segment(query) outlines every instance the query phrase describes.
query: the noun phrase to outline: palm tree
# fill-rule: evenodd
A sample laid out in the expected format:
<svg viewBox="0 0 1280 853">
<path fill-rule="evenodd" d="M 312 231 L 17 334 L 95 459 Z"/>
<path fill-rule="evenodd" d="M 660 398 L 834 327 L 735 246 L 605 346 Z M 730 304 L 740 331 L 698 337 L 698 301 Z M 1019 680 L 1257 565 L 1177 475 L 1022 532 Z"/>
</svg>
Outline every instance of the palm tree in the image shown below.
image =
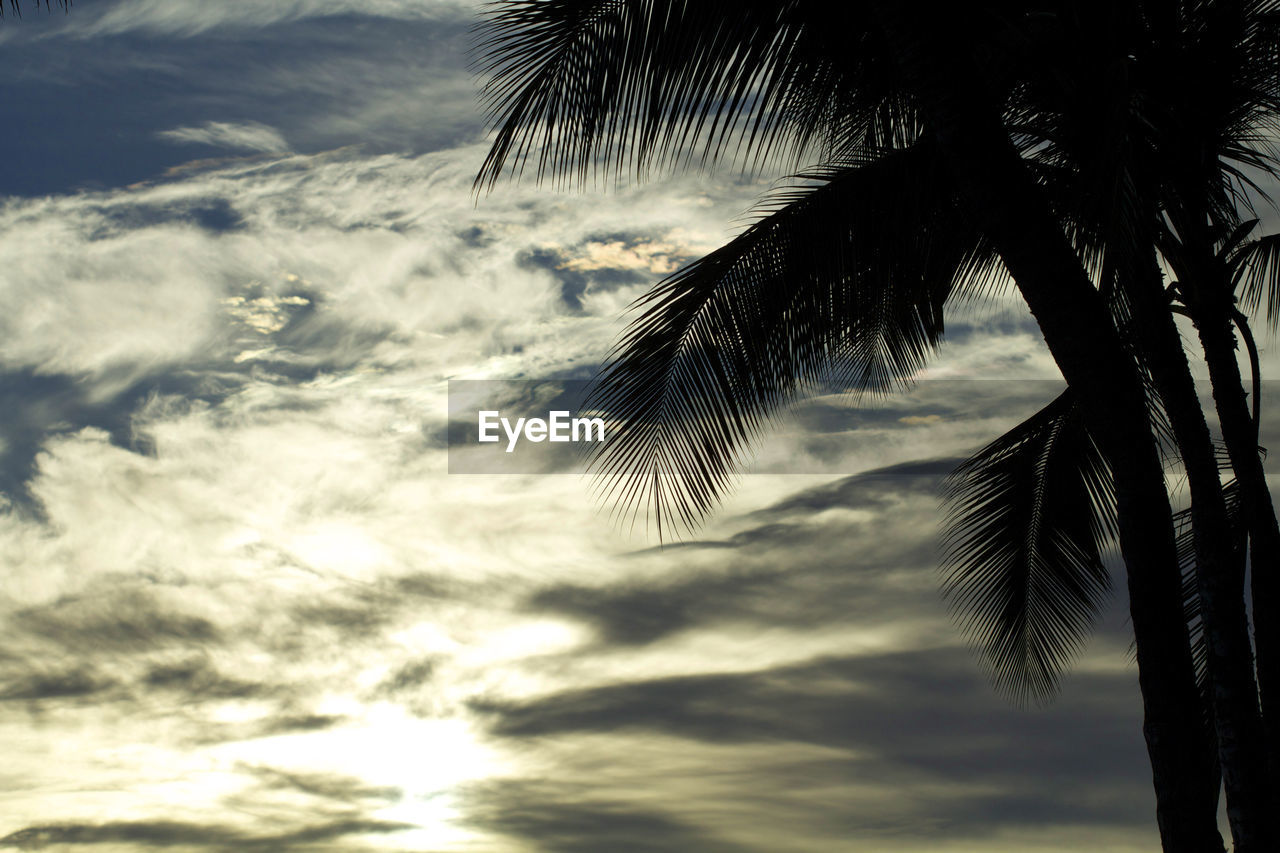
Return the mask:
<svg viewBox="0 0 1280 853">
<path fill-rule="evenodd" d="M 1274 3 L 1187 3 L 1147 10 L 1106 4 L 1093 9 L 1086 38 L 1073 41 L 1068 52 L 1079 64 L 1066 73 L 1059 57 L 1047 63 L 1040 43 L 1035 58 L 1055 83 L 1107 78 L 1080 100 L 1107 119 L 1120 112 L 1132 129 L 1096 121 L 1058 121 L 1057 129 L 1089 130 L 1078 140 L 1104 149 L 1102 160 L 1115 162 L 1138 128 L 1153 129 L 1144 149 L 1119 160 L 1123 168 L 1099 187 L 1113 231 L 1119 219 L 1121 241 L 1105 241 L 1113 247 L 1151 246 L 1150 224 L 1134 229 L 1144 215 L 1151 224 L 1163 213 L 1156 242 L 1184 279 L 1212 270 L 1216 289 L 1181 309 L 1195 320 L 1209 361 L 1222 363 L 1213 372 L 1218 406 L 1236 475 L 1249 470 L 1251 479 L 1245 487 L 1245 522 L 1254 542 L 1254 593 L 1259 654 L 1269 650 L 1269 621 L 1275 560 L 1268 543 L 1276 538 L 1276 524 L 1257 452 L 1257 416 L 1248 417 L 1230 333 L 1233 319 L 1249 342 L 1244 316 L 1230 307 L 1232 287 L 1243 280 L 1257 293 L 1264 276 L 1274 286 L 1276 270 L 1268 270 L 1270 246 L 1266 241 L 1235 252 L 1234 246 L 1250 227 L 1239 224 L 1237 205 L 1248 200 L 1231 184 L 1249 182 L 1236 163 L 1274 173 L 1277 157 L 1266 136 L 1280 114 Z M 1227 779 L 1229 811 L 1239 848 L 1265 843 L 1254 829 L 1265 812 L 1268 779 L 1260 760 L 1251 755 L 1262 742 L 1242 598 L 1243 569 L 1228 540 L 1233 537 L 1207 431 L 1160 284 L 1159 271 L 1148 251 L 1145 262 L 1119 261 L 1123 285 L 1115 304 L 1125 309 L 1163 403 L 1191 482 L 1199 584 L 1219 741 Z M 1088 49 L 1127 29 L 1143 36 L 1110 57 Z M 1201 245 L 1199 270 L 1186 271 L 1187 242 Z M 1053 151 L 1053 140 L 1031 135 L 1033 153 Z M 1116 75 L 1117 62 L 1140 67 L 1129 88 L 1124 74 Z M 1273 771 L 1280 739 L 1274 732 L 1267 740 Z M 1220 249 L 1204 239 L 1203 232 L 1227 234 Z M 1192 98 L 1179 83 L 1190 76 L 1200 83 Z M 1142 214 L 1142 198 L 1163 206 Z M 1265 686 L 1269 670 L 1264 653 L 1259 669 Z M 1099 11 L 1116 13 L 1110 22 L 1099 21 Z M 1273 729 L 1280 723 L 1278 712 L 1270 717 Z"/>
<path fill-rule="evenodd" d="M 1264 709 L 1270 707 L 1268 746 L 1273 776 L 1280 780 L 1280 625 L 1280 596 L 1275 573 L 1280 570 L 1280 530 L 1258 451 L 1257 417 L 1249 412 L 1236 355 L 1235 327 L 1249 343 L 1248 322 L 1236 306 L 1239 285 L 1256 305 L 1265 285 L 1275 286 L 1274 270 L 1265 281 L 1270 239 L 1239 246 L 1252 227 L 1239 213 L 1252 210 L 1239 188 L 1252 183 L 1242 169 L 1224 170 L 1222 162 L 1233 162 L 1274 176 L 1280 155 L 1271 141 L 1280 115 L 1280 23 L 1275 2 L 1220 3 L 1183 12 L 1194 27 L 1178 26 L 1161 40 L 1164 77 L 1152 76 L 1153 96 L 1161 105 L 1160 115 L 1151 115 L 1167 143 L 1152 161 L 1165 177 L 1163 192 L 1167 221 L 1162 241 L 1165 255 L 1178 280 L 1172 291 L 1195 324 L 1210 372 L 1215 403 L 1232 467 L 1243 488 L 1243 509 L 1250 540 L 1258 670 Z M 1200 69 L 1197 75 L 1186 74 L 1188 63 Z M 1258 386 L 1255 367 L 1255 414 Z"/>
<path fill-rule="evenodd" d="M 822 183 L 779 199 L 779 208 L 728 246 L 679 273 L 653 294 L 610 369 L 603 405 L 627 414 L 629 427 L 600 460 L 623 507 L 653 506 L 658 525 L 694 524 L 713 508 L 746 445 L 762 428 L 769 413 L 833 366 L 855 387 L 881 387 L 909 378 L 940 338 L 942 302 L 982 280 L 996 246 L 1033 309 L 1115 472 L 1122 549 L 1127 563 L 1162 833 L 1167 849 L 1220 849 L 1212 817 L 1208 747 L 1198 718 L 1186 626 L 1182 620 L 1172 523 L 1138 376 L 1102 302 L 987 103 L 979 96 L 982 80 L 951 75 L 974 64 L 934 32 L 921 32 L 886 7 L 870 18 L 863 9 L 806 8 L 804 4 L 707 4 L 568 2 L 499 4 L 489 23 L 490 90 L 500 133 L 477 182 L 492 184 L 505 164 L 536 152 L 539 174 L 588 176 L 597 163 L 636 170 L 700 153 L 713 161 L 733 135 L 758 152 L 818 150 L 826 164 L 808 175 Z M 899 218 L 868 210 L 865 199 L 910 198 Z M 932 193 L 898 196 L 886 193 L 923 174 Z M 1101 331 L 1101 341 L 1081 347 L 1081 330 Z M 968 228 L 965 212 L 977 211 L 981 229 Z"/>
<path fill-rule="evenodd" d="M 948 31 L 911 21 L 902 8 L 887 4 L 880 9 L 887 33 L 952 159 L 953 172 L 962 178 L 962 190 L 995 244 L 1044 333 L 1048 345 L 1068 381 L 1080 396 L 1086 415 L 1116 477 L 1120 543 L 1129 572 L 1132 611 L 1142 680 L 1144 619 L 1160 618 L 1136 600 L 1135 575 L 1159 568 L 1134 564 L 1142 534 L 1125 518 L 1129 512 L 1150 512 L 1158 499 L 1162 516 L 1168 520 L 1168 501 L 1163 489 L 1149 489 L 1144 507 L 1125 507 L 1145 484 L 1152 487 L 1158 463 L 1149 440 L 1140 460 L 1131 455 L 1142 446 L 1141 436 L 1123 430 L 1137 428 L 1141 391 L 1138 376 L 1106 376 L 1103 365 L 1124 370 L 1123 344 L 1106 338 L 1114 328 L 1100 315 L 1100 297 L 1059 229 L 1007 135 L 990 97 L 995 75 L 972 57 L 966 45 L 973 37 L 961 16 L 947 21 Z M 1231 584 L 1218 567 L 1207 566 L 1197 573 L 1208 642 L 1219 755 L 1228 792 L 1228 808 L 1236 850 L 1270 850 L 1270 827 L 1266 817 L 1266 772 L 1252 748 L 1262 740 L 1243 618 L 1232 619 Z M 1145 542 L 1160 546 L 1159 561 L 1169 570 L 1168 537 L 1151 538 L 1151 527 Z M 1223 536 L 1196 549 L 1207 557 L 1228 540 Z M 1148 719 L 1159 711 L 1143 683 Z M 1168 592 L 1166 579 L 1148 576 L 1145 581 Z M 1082 331 L 1095 329 L 1095 339 L 1082 347 Z M 1198 524 L 1197 544 L 1206 525 Z"/>
<path fill-rule="evenodd" d="M 1258 704 L 1248 661 L 1247 624 L 1242 610 L 1243 562 L 1225 541 L 1232 537 L 1206 426 L 1167 307 L 1168 300 L 1150 249 L 1154 242 L 1173 266 L 1186 270 L 1187 234 L 1195 235 L 1195 222 L 1215 223 L 1229 236 L 1221 256 L 1250 230 L 1238 227 L 1237 208 L 1248 201 L 1231 184 L 1246 179 L 1239 165 L 1275 172 L 1276 157 L 1263 134 L 1280 114 L 1275 57 L 1278 32 L 1267 21 L 1273 3 L 1187 3 L 1161 7 L 1159 16 L 1143 15 L 1141 8 L 1110 5 L 1074 19 L 1059 20 L 1049 39 L 1037 41 L 1031 69 L 1049 67 L 1054 73 L 1039 74 L 1033 85 L 1037 109 L 1024 105 L 1015 133 L 1025 136 L 1037 162 L 1061 176 L 1056 207 L 1061 211 L 1091 197 L 1099 200 L 1094 218 L 1121 238 L 1104 241 L 1114 249 L 1147 247 L 1138 261 L 1111 265 L 1130 268 L 1116 304 L 1129 310 L 1128 324 L 1138 335 L 1172 426 L 1191 484 L 1202 598 L 1209 610 L 1226 605 L 1229 612 L 1208 618 L 1212 670 L 1235 666 L 1236 710 L 1251 719 Z M 1195 320 L 1210 361 L 1215 354 L 1205 330 L 1214 325 L 1201 302 L 1230 303 L 1217 297 L 1180 308 Z M 1260 653 L 1266 650 L 1267 599 L 1257 592 L 1267 571 L 1255 572 L 1255 612 L 1261 613 L 1257 638 Z M 1254 252 L 1232 250 L 1236 278 L 1265 270 Z M 1266 494 L 1266 510 L 1245 521 L 1259 533 L 1277 524 Z M 1228 802 L 1239 801 L 1246 786 L 1228 773 Z M 1254 432 L 1242 448 L 1261 474 Z M 1247 415 L 1238 372 L 1232 378 L 1245 423 L 1257 423 Z M 1219 370 L 1214 379 L 1224 425 L 1221 389 L 1231 387 Z M 1265 548 L 1254 545 L 1254 566 L 1268 567 Z M 1240 745 L 1252 753 L 1260 734 L 1239 736 Z M 1230 750 L 1230 732 L 1220 732 L 1220 747 Z M 1224 353 L 1234 368 L 1234 340 Z M 1277 737 L 1270 737 L 1267 752 L 1276 755 Z M 1257 723 L 1249 718 L 1243 731 L 1256 731 Z M 1111 13 L 1110 21 L 1099 20 L 1099 11 Z M 1044 111 L 1046 96 L 1054 108 Z"/>
</svg>

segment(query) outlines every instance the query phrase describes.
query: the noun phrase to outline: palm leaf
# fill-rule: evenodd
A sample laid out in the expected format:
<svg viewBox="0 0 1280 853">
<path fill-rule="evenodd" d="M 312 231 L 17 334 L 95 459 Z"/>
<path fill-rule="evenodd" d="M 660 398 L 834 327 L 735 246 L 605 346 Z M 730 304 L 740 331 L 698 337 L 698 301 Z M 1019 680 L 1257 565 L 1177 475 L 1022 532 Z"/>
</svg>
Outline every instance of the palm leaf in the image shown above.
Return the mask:
<svg viewBox="0 0 1280 853">
<path fill-rule="evenodd" d="M 538 178 L 571 175 L 584 182 L 601 163 L 642 173 L 655 161 L 672 163 L 697 153 L 705 162 L 717 159 L 734 137 L 759 160 L 785 135 L 795 156 L 816 140 L 830 153 L 838 140 L 864 134 L 883 143 L 899 139 L 903 128 L 915 128 L 914 113 L 891 87 L 891 65 L 870 34 L 864 11 L 856 4 L 813 4 L 756 0 L 689 3 L 666 0 L 503 0 L 489 5 L 479 29 L 476 64 L 488 77 L 483 94 L 497 135 L 475 183 L 491 186 L 508 166 L 518 171 L 533 157 Z"/>
<path fill-rule="evenodd" d="M 1110 579 L 1100 557 L 1115 533 L 1115 502 L 1108 466 L 1088 433 L 1073 394 L 1069 390 L 1044 409 L 974 455 L 949 478 L 944 490 L 947 512 L 944 537 L 944 594 L 957 620 L 985 660 L 995 686 L 1019 702 L 1048 700 L 1056 693 L 1061 675 L 1083 645 L 1110 589 Z"/>
<path fill-rule="evenodd" d="M 1232 274 L 1232 284 L 1237 290 L 1241 304 L 1247 312 L 1252 314 L 1265 309 L 1267 321 L 1273 330 L 1280 329 L 1280 233 L 1259 238 L 1239 248 L 1228 260 Z"/>
<path fill-rule="evenodd" d="M 597 381 L 589 403 L 616 423 L 609 441 L 595 446 L 590 467 L 601 476 L 599 490 L 624 519 L 653 521 L 659 533 L 696 525 L 714 508 L 769 419 L 807 384 L 833 381 L 846 388 L 883 391 L 910 380 L 939 341 L 943 331 L 942 306 L 957 284 L 980 289 L 999 266 L 992 251 L 957 211 L 932 145 L 926 140 L 875 159 L 819 170 L 804 177 L 812 183 L 774 195 L 769 213 L 727 245 L 677 272 L 638 303 L 642 312 L 629 328 Z"/>
<path fill-rule="evenodd" d="M 9 0 L 9 7 L 11 11 L 21 17 L 21 4 L 20 0 Z M 57 5 L 68 12 L 73 0 L 57 0 Z M 3 0 L 0 0 L 0 18 L 3 18 L 5 13 Z M 51 8 L 50 0 L 44 0 L 44 5 L 47 10 Z M 39 0 L 34 0 L 34 4 L 38 9 L 41 4 Z"/>
</svg>

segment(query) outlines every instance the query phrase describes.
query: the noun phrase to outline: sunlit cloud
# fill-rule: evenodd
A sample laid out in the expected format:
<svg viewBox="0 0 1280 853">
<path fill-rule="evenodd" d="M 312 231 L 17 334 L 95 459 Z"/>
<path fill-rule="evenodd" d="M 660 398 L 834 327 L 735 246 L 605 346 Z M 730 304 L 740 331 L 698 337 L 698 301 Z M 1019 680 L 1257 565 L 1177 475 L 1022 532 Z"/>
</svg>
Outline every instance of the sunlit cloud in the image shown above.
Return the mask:
<svg viewBox="0 0 1280 853">
<path fill-rule="evenodd" d="M 200 144 L 238 150 L 265 152 L 278 152 L 287 151 L 289 147 L 283 136 L 276 129 L 257 123 L 207 122 L 201 126 L 176 128 L 160 132 L 160 138 L 180 144 Z"/>
</svg>

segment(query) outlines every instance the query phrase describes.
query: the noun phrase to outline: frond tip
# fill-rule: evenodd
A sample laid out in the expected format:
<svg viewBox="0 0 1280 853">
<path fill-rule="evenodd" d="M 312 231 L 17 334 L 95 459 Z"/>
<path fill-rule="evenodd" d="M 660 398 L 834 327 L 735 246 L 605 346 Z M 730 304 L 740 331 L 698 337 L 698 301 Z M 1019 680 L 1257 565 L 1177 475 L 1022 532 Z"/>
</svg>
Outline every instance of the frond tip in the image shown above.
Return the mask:
<svg viewBox="0 0 1280 853">
<path fill-rule="evenodd" d="M 1115 533 L 1115 504 L 1109 469 L 1087 430 L 1069 389 L 1051 404 L 973 456 L 949 478 L 943 494 L 948 507 L 944 536 L 944 594 L 954 615 L 987 664 L 996 687 L 1020 702 L 1045 702 L 1056 693 L 1061 675 L 1081 648 L 1110 589 L 1110 579 L 1100 557 Z"/>
<path fill-rule="evenodd" d="M 9 9 L 16 15 L 20 17 L 22 12 L 21 0 L 9 0 Z M 65 11 L 69 11 L 72 4 L 72 0 L 56 0 L 57 6 Z M 5 9 L 3 0 L 0 0 L 0 18 L 5 17 Z M 50 0 L 44 0 L 43 4 L 46 10 L 51 10 L 51 4 Z M 34 4 L 38 9 L 41 4 L 39 0 L 34 0 Z"/>
<path fill-rule="evenodd" d="M 1237 290 L 1240 303 L 1247 313 L 1256 314 L 1265 309 L 1266 319 L 1272 330 L 1280 329 L 1280 235 L 1274 234 L 1259 238 L 1236 249 L 1227 261 L 1233 284 Z"/>
</svg>

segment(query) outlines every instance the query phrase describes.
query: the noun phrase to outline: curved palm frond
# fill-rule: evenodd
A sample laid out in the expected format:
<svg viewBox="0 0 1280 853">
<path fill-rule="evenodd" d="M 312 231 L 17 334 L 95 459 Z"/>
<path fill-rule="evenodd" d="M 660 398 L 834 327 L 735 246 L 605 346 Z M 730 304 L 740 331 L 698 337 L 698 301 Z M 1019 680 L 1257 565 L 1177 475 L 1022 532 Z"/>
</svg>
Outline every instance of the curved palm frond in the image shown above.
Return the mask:
<svg viewBox="0 0 1280 853">
<path fill-rule="evenodd" d="M 1110 579 L 1100 556 L 1115 534 L 1116 506 L 1109 469 L 1089 434 L 1071 390 L 977 453 L 948 478 L 944 491 L 947 513 L 944 531 L 944 595 L 964 631 L 985 660 L 996 687 L 1019 702 L 1048 700 L 1056 693 L 1061 674 L 1081 648 L 1110 589 Z"/>
<path fill-rule="evenodd" d="M 20 0 L 9 0 L 9 7 L 12 12 L 20 17 L 22 9 Z M 57 6 L 68 12 L 72 4 L 72 0 L 56 0 Z M 5 16 L 4 5 L 3 0 L 0 0 L 0 19 Z M 50 0 L 44 0 L 44 6 L 48 11 L 51 7 Z M 38 9 L 41 4 L 40 0 L 34 0 L 34 4 Z"/>
<path fill-rule="evenodd" d="M 1237 290 L 1241 304 L 1247 313 L 1253 314 L 1265 310 L 1266 319 L 1273 330 L 1280 329 L 1280 233 L 1259 238 L 1242 246 L 1231 255 L 1228 261 L 1233 287 Z"/>
<path fill-rule="evenodd" d="M 538 178 L 573 175 L 583 184 L 596 168 L 612 163 L 619 175 L 628 165 L 641 175 L 656 162 L 690 161 L 697 151 L 704 162 L 718 160 L 733 137 L 759 163 L 784 137 L 794 157 L 816 141 L 828 153 L 838 148 L 837 141 L 866 136 L 884 144 L 899 142 L 918 125 L 910 104 L 894 92 L 889 60 L 869 33 L 865 12 L 858 4 L 819 4 L 757 0 L 688 3 L 671 0 L 501 0 L 490 5 L 480 26 L 475 61 L 488 78 L 483 94 L 497 135 L 475 183 L 491 187 L 508 166 L 519 172 L 534 159 Z"/>
<path fill-rule="evenodd" d="M 769 213 L 730 243 L 671 276 L 636 305 L 641 310 L 598 378 L 589 405 L 614 422 L 609 441 L 595 446 L 590 469 L 602 476 L 600 490 L 624 520 L 652 519 L 659 533 L 695 526 L 715 507 L 769 418 L 808 384 L 827 381 L 858 390 L 883 391 L 908 381 L 923 364 L 943 333 L 942 305 L 957 286 L 981 288 L 999 267 L 993 251 L 956 209 L 932 145 L 926 140 L 875 159 L 820 170 L 802 177 L 819 183 L 774 195 Z"/>
</svg>

